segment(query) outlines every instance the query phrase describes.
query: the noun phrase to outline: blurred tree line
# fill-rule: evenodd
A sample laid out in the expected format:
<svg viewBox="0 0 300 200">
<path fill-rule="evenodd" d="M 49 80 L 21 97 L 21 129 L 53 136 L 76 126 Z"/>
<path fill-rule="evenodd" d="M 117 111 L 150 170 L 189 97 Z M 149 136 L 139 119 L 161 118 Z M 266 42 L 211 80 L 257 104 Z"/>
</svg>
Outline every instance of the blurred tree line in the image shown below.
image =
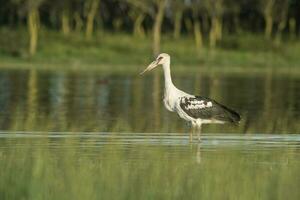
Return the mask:
<svg viewBox="0 0 300 200">
<path fill-rule="evenodd" d="M 0 0 L 1 5 L 0 10 L 0 25 L 13 28 L 21 26 L 26 26 L 29 34 L 29 54 L 33 56 L 36 52 L 39 35 L 39 29 L 44 28 L 60 31 L 63 35 L 67 36 L 72 32 L 84 32 L 86 40 L 92 39 L 94 31 L 114 31 L 131 32 L 136 37 L 144 37 L 150 35 L 153 39 L 153 53 L 157 54 L 160 50 L 161 33 L 168 34 L 176 39 L 180 38 L 182 34 L 188 34 L 194 37 L 195 43 L 197 49 L 202 49 L 205 40 L 210 48 L 216 47 L 221 40 L 224 34 L 235 34 L 244 32 L 263 33 L 266 39 L 279 45 L 282 41 L 283 34 L 290 39 L 296 38 L 299 33 L 300 21 L 300 0 L 294 0 L 182 0 Z"/>
</svg>

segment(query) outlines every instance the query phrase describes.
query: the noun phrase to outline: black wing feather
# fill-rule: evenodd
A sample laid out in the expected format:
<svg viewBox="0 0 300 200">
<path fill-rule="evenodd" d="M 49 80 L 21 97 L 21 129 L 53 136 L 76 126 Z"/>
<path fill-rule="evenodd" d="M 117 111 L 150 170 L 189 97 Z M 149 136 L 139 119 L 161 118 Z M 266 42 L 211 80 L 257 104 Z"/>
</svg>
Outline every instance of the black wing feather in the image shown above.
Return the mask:
<svg viewBox="0 0 300 200">
<path fill-rule="evenodd" d="M 193 97 L 189 97 L 185 96 L 187 97 L 182 97 L 180 101 L 180 106 L 185 113 L 192 117 L 196 119 L 198 118 L 205 119 L 216 120 L 233 123 L 236 123 L 240 121 L 240 115 L 236 112 L 229 108 L 209 98 L 205 97 L 197 96 Z M 202 106 L 196 108 L 191 105 L 199 105 L 200 101 Z"/>
</svg>

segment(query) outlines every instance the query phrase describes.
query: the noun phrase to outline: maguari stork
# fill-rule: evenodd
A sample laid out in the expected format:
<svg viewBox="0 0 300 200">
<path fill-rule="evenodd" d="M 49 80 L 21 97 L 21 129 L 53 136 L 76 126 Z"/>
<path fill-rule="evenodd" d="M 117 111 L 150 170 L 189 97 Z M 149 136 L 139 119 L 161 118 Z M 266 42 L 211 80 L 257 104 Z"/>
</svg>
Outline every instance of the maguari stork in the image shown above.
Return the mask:
<svg viewBox="0 0 300 200">
<path fill-rule="evenodd" d="M 164 72 L 165 86 L 164 93 L 164 97 L 163 101 L 166 109 L 172 112 L 176 112 L 181 118 L 191 123 L 192 127 L 191 135 L 193 132 L 197 132 L 198 140 L 200 139 L 201 128 L 202 124 L 219 123 L 238 123 L 241 119 L 239 114 L 233 110 L 219 103 L 212 99 L 205 97 L 197 96 L 189 94 L 175 87 L 172 81 L 170 69 L 170 56 L 165 53 L 161 53 L 141 74 L 141 75 L 148 71 L 150 71 L 161 64 Z"/>
</svg>

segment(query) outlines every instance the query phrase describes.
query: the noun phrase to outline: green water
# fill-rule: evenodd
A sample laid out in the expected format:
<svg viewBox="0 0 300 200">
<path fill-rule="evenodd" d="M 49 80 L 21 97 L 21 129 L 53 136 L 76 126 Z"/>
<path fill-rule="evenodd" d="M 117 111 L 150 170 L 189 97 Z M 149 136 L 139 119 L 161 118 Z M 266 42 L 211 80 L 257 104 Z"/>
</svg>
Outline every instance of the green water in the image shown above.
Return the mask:
<svg viewBox="0 0 300 200">
<path fill-rule="evenodd" d="M 189 141 L 188 126 L 173 113 L 166 111 L 162 104 L 163 81 L 161 76 L 153 75 L 142 77 L 134 75 L 112 75 L 108 74 L 34 71 L 0 71 L 0 199 L 223 199 L 300 199 L 300 193 L 300 122 L 300 77 L 291 75 L 261 74 L 244 75 L 224 74 L 216 74 L 178 75 L 173 78 L 177 86 L 189 92 L 211 97 L 237 110 L 242 116 L 243 120 L 239 126 L 222 125 L 211 125 L 203 127 L 202 142 Z"/>
</svg>

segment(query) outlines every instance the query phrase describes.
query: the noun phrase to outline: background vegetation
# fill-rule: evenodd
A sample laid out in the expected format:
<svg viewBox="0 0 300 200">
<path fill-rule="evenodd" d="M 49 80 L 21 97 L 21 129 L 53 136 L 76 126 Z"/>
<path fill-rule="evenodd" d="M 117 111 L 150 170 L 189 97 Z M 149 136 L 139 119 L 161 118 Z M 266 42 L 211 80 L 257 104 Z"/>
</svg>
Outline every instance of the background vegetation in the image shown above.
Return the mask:
<svg viewBox="0 0 300 200">
<path fill-rule="evenodd" d="M 145 63 L 145 59 L 162 51 L 168 52 L 177 58 L 176 62 L 182 65 L 193 65 L 239 67 L 262 67 L 266 66 L 287 67 L 294 67 L 299 65 L 298 56 L 300 49 L 299 39 L 300 16 L 300 2 L 296 0 L 243 0 L 239 1 L 227 0 L 63 0 L 0 0 L 1 5 L 0 12 L 0 50 L 1 66 L 22 66 L 37 63 L 41 66 L 55 66 L 60 68 L 77 67 L 85 64 L 97 68 L 103 68 L 107 64 L 124 67 Z"/>
</svg>

